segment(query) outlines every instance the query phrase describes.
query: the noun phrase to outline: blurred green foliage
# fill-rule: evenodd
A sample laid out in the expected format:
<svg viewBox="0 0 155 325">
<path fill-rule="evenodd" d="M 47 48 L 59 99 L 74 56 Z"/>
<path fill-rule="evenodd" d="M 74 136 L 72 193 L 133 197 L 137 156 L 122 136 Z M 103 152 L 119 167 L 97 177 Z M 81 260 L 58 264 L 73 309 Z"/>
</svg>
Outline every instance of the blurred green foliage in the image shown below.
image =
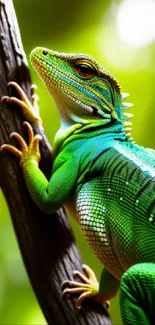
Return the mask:
<svg viewBox="0 0 155 325">
<path fill-rule="evenodd" d="M 122 1 L 107 1 L 99 0 L 93 1 L 69 0 L 45 0 L 42 2 L 35 0 L 20 1 L 22 0 L 14 0 L 14 3 L 20 28 L 23 44 L 28 58 L 31 50 L 37 46 L 44 46 L 59 51 L 76 53 L 81 52 L 90 54 L 115 75 L 122 86 L 123 91 L 131 93 L 130 101 L 136 105 L 131 109 L 134 114 L 133 123 L 133 130 L 132 134 L 136 142 L 147 147 L 155 148 L 155 132 L 154 134 L 155 108 L 154 83 L 155 77 L 155 62 L 154 57 L 155 47 L 154 43 L 141 48 L 131 48 L 121 42 L 117 33 L 116 26 L 116 19 L 117 9 Z M 10 219 L 9 212 L 4 197 L 0 191 L 0 324 L 46 324 L 33 293 L 23 266 Z M 40 99 L 40 109 L 47 135 L 52 143 L 54 135 L 59 126 L 59 121 L 57 112 L 55 106 L 47 92 L 35 73 L 30 66 L 33 82 L 38 85 L 38 92 Z M 93 268 L 99 278 L 102 266 L 90 250 L 87 244 L 80 234 L 78 226 L 71 220 L 83 260 Z M 120 325 L 121 321 L 119 309 L 118 297 L 112 300 L 110 311 L 114 325 Z"/>
</svg>

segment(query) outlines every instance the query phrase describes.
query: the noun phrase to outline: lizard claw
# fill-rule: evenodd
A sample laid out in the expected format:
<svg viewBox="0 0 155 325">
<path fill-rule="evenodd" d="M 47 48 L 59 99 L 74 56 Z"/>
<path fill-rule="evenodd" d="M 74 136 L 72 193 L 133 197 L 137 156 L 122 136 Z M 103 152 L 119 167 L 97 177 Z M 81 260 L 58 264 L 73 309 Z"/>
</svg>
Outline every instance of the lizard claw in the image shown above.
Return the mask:
<svg viewBox="0 0 155 325">
<path fill-rule="evenodd" d="M 11 86 L 15 88 L 20 98 L 21 99 L 19 99 L 15 97 L 4 96 L 1 98 L 1 102 L 7 101 L 8 102 L 14 103 L 21 107 L 24 115 L 28 121 L 34 124 L 42 124 L 42 121 L 39 115 L 38 96 L 35 94 L 32 95 L 32 102 L 30 102 L 30 101 L 23 90 L 22 89 L 16 82 L 10 82 L 9 81 L 8 86 Z M 32 87 L 34 88 L 34 84 Z"/>
<path fill-rule="evenodd" d="M 31 87 L 31 89 L 32 91 L 37 89 L 37 85 L 36 84 L 32 84 Z"/>
<path fill-rule="evenodd" d="M 67 280 L 63 282 L 61 287 L 62 289 L 62 296 L 63 296 L 67 294 L 75 295 L 73 294 L 79 295 L 79 296 L 76 302 L 76 306 L 77 308 L 81 308 L 82 302 L 87 298 L 91 299 L 95 301 L 99 301 L 105 304 L 107 309 L 109 306 L 109 302 L 107 301 L 102 301 L 98 294 L 99 290 L 99 284 L 94 273 L 90 267 L 86 265 L 83 265 L 82 267 L 86 274 L 87 275 L 85 275 L 78 271 L 74 271 L 74 276 L 78 276 L 82 282 L 71 281 Z"/>
<path fill-rule="evenodd" d="M 38 104 L 39 98 L 37 94 L 33 94 L 32 97 L 32 106 L 35 107 L 36 111 L 37 110 L 39 116 L 39 108 Z"/>
<path fill-rule="evenodd" d="M 21 148 L 21 150 L 19 150 L 15 147 L 11 145 L 5 144 L 1 146 L 1 150 L 7 150 L 11 152 L 15 155 L 20 158 L 20 167 L 23 167 L 24 163 L 28 161 L 35 161 L 38 166 L 40 160 L 40 156 L 39 143 L 42 138 L 41 135 L 38 134 L 34 135 L 32 127 L 28 122 L 23 122 L 24 126 L 26 126 L 28 134 L 29 141 L 29 145 L 26 144 L 25 140 L 21 137 L 19 133 L 15 132 L 11 133 L 10 137 L 13 138 L 14 138 L 18 141 Z"/>
</svg>

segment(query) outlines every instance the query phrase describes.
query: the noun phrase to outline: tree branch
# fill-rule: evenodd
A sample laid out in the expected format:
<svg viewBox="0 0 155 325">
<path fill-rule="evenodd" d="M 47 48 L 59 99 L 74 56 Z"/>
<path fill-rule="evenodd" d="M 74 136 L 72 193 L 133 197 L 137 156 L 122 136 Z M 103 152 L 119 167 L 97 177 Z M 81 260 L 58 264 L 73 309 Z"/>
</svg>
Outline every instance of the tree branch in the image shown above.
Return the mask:
<svg viewBox="0 0 155 325">
<path fill-rule="evenodd" d="M 76 269 L 81 270 L 81 264 L 82 264 L 68 220 L 63 209 L 51 216 L 44 215 L 35 204 L 29 195 L 24 182 L 22 172 L 19 167 L 19 160 L 8 152 L 1 153 L 0 166 L 0 184 L 7 201 L 10 211 L 12 220 L 22 255 L 31 283 L 44 314 L 47 320 L 48 324 L 70 325 L 75 324 L 87 325 L 92 324 L 110 324 L 109 317 L 103 306 L 89 303 L 82 308 L 80 312 L 75 309 L 75 302 L 71 299 L 62 299 L 60 286 L 63 280 L 72 278 L 72 272 Z M 0 0 L 0 69 L 1 73 L 0 84 L 0 96 L 9 95 L 17 95 L 13 89 L 7 87 L 8 81 L 15 81 L 19 83 L 30 99 L 31 98 L 30 77 L 26 59 L 22 45 L 13 5 L 11 0 Z M 0 144 L 9 143 L 9 136 L 11 132 L 16 131 L 25 136 L 24 129 L 22 124 L 23 118 L 21 110 L 15 105 L 11 104 L 1 103 L 0 108 Z M 52 164 L 50 145 L 39 127 L 36 131 L 42 134 L 43 139 L 41 147 L 42 160 L 41 167 L 47 177 L 49 177 Z"/>
</svg>

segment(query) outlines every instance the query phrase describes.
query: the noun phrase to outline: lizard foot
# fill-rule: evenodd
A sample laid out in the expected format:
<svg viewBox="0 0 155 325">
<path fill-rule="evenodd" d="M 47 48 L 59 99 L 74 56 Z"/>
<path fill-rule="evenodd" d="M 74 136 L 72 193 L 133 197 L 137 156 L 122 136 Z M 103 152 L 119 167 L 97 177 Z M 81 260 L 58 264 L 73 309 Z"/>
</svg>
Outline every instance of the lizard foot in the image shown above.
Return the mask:
<svg viewBox="0 0 155 325">
<path fill-rule="evenodd" d="M 15 155 L 20 158 L 20 167 L 24 167 L 22 166 L 28 161 L 33 161 L 38 165 L 40 160 L 40 156 L 39 143 L 40 139 L 41 141 L 41 136 L 38 134 L 34 135 L 32 127 L 28 122 L 24 122 L 23 125 L 26 126 L 28 132 L 29 144 L 28 146 L 25 141 L 22 137 L 21 137 L 19 133 L 15 132 L 11 133 L 10 138 L 16 138 L 20 144 L 21 150 L 20 150 L 15 147 L 11 145 L 5 144 L 1 146 L 1 150 L 8 150 L 12 152 Z"/>
<path fill-rule="evenodd" d="M 30 102 L 30 101 L 25 93 L 19 85 L 15 82 L 9 82 L 8 85 L 14 87 L 19 95 L 20 99 L 19 99 L 15 97 L 3 96 L 1 100 L 2 102 L 5 101 L 9 102 L 14 103 L 21 107 L 24 115 L 27 120 L 33 124 L 42 124 L 42 121 L 40 116 L 39 115 L 38 97 L 37 94 L 33 94 L 32 97 L 32 102 Z M 36 88 L 33 84 L 31 88 L 31 89 L 35 89 Z"/>
<path fill-rule="evenodd" d="M 79 296 L 76 302 L 76 306 L 77 308 L 81 308 L 82 302 L 87 298 L 103 303 L 106 307 L 107 309 L 109 306 L 109 302 L 107 301 L 103 301 L 101 297 L 99 295 L 99 284 L 94 273 L 90 267 L 86 265 L 82 265 L 82 267 L 85 272 L 87 276 L 78 271 L 74 271 L 74 276 L 78 276 L 82 281 L 82 283 L 74 281 L 71 281 L 67 280 L 62 283 L 62 291 L 63 289 L 62 296 L 63 296 L 67 294 L 71 294 L 79 295 Z"/>
</svg>

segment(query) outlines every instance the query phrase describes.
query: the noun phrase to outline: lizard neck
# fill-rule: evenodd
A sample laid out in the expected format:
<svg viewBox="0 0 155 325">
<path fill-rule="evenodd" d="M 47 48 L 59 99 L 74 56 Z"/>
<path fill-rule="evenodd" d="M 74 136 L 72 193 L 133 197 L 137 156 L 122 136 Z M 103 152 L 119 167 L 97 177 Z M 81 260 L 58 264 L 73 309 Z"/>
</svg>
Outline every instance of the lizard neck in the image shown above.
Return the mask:
<svg viewBox="0 0 155 325">
<path fill-rule="evenodd" d="M 115 140 L 126 141 L 127 139 L 125 131 L 123 126 L 121 122 L 122 121 L 118 119 L 115 123 L 109 122 L 107 125 L 103 122 L 97 122 L 84 124 L 80 123 L 76 123 L 72 125 L 68 125 L 67 123 L 62 123 L 60 128 L 56 134 L 54 141 L 54 157 L 69 143 L 75 140 L 82 139 L 86 139 L 95 137 L 99 135 L 104 135 L 105 142 L 106 141 L 110 141 Z"/>
</svg>

